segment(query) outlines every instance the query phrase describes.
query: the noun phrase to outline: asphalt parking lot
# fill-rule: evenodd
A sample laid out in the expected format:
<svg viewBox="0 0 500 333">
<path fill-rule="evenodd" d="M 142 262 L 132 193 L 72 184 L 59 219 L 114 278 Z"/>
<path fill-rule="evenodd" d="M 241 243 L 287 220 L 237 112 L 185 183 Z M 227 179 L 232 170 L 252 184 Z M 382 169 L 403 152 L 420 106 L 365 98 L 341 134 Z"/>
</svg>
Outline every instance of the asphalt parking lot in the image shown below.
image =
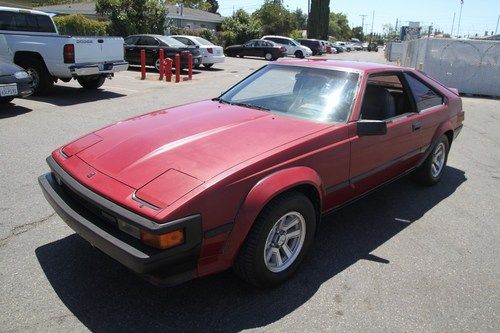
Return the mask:
<svg viewBox="0 0 500 333">
<path fill-rule="evenodd" d="M 228 58 L 225 63 L 210 70 L 196 70 L 192 81 L 177 84 L 158 82 L 152 70 L 146 81 L 139 81 L 140 73 L 136 70 L 120 73 L 99 92 L 84 91 L 77 83 L 59 84 L 50 96 L 16 100 L 0 112 L 0 196 L 0 331 L 237 331 L 251 329 L 259 331 L 403 331 L 420 332 L 477 331 L 500 332 L 500 130 L 500 99 L 464 97 L 465 123 L 463 131 L 453 144 L 444 176 L 439 184 L 430 188 L 420 187 L 407 178 L 397 181 L 360 201 L 326 217 L 313 250 L 299 272 L 287 283 L 273 290 L 256 290 L 246 285 L 229 272 L 193 281 L 177 287 L 159 289 L 150 285 L 92 247 L 65 225 L 45 200 L 37 184 L 37 177 L 48 170 L 45 159 L 53 149 L 81 135 L 116 121 L 166 107 L 214 97 L 265 63 L 263 60 Z M 353 52 L 328 57 L 383 62 L 382 53 Z"/>
</svg>

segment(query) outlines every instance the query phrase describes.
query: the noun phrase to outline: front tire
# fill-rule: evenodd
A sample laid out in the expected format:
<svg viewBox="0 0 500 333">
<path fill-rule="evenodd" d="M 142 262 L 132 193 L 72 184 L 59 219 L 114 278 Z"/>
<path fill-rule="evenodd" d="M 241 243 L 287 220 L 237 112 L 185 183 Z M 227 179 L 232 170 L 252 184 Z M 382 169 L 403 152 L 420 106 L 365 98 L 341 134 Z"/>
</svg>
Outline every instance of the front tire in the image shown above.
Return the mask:
<svg viewBox="0 0 500 333">
<path fill-rule="evenodd" d="M 294 54 L 296 58 L 302 58 L 300 59 L 304 58 L 304 55 L 302 51 L 296 51 Z"/>
<path fill-rule="evenodd" d="M 293 275 L 300 265 L 313 241 L 316 227 L 316 211 L 310 200 L 300 192 L 290 192 L 275 199 L 266 206 L 258 216 L 243 245 L 234 264 L 234 270 L 242 279 L 249 283 L 262 288 L 274 286 L 283 282 Z"/>
<path fill-rule="evenodd" d="M 88 77 L 81 77 L 77 78 L 78 83 L 85 89 L 92 90 L 98 89 L 100 87 L 104 84 L 106 78 L 103 76 L 90 76 Z"/>
<path fill-rule="evenodd" d="M 203 64 L 203 65 L 206 69 L 210 69 L 214 64 Z"/>
<path fill-rule="evenodd" d="M 433 149 L 422 165 L 416 170 L 415 175 L 415 179 L 420 183 L 424 185 L 431 186 L 439 182 L 445 169 L 450 145 L 447 137 L 444 134 L 437 142 Z"/>
</svg>

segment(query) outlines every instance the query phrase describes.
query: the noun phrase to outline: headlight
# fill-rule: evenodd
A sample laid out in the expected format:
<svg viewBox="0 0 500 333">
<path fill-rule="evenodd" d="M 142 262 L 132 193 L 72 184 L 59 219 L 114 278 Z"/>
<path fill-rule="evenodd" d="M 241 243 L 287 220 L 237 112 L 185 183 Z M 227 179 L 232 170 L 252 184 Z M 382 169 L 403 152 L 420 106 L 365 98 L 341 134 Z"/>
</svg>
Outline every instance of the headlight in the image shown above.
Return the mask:
<svg viewBox="0 0 500 333">
<path fill-rule="evenodd" d="M 28 73 L 24 71 L 21 71 L 14 73 L 14 77 L 18 79 L 25 79 L 30 77 Z"/>
</svg>

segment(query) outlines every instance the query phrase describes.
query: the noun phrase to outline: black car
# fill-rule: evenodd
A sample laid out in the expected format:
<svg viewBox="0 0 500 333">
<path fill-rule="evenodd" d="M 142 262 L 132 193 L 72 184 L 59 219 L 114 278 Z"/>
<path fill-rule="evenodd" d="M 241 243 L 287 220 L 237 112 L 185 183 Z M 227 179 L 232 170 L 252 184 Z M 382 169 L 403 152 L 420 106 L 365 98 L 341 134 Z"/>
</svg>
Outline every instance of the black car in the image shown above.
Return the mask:
<svg viewBox="0 0 500 333">
<path fill-rule="evenodd" d="M 286 55 L 286 49 L 271 41 L 258 39 L 254 39 L 249 41 L 242 45 L 233 45 L 226 48 L 225 51 L 226 55 L 233 57 L 238 56 L 243 57 L 245 56 L 262 57 L 269 61 L 275 60 Z"/>
<path fill-rule="evenodd" d="M 322 46 L 321 41 L 320 41 L 316 39 L 297 39 L 297 43 L 298 42 L 302 45 L 309 47 L 311 50 L 313 55 L 322 55 Z"/>
<path fill-rule="evenodd" d="M 378 46 L 377 44 L 372 42 L 372 43 L 369 44 L 367 50 L 370 52 L 375 51 L 373 52 L 378 52 Z"/>
<path fill-rule="evenodd" d="M 132 35 L 125 38 L 125 60 L 129 62 L 132 65 L 140 65 L 140 55 L 141 49 L 145 49 L 146 53 L 146 66 L 154 66 L 158 71 L 160 66 L 159 55 L 159 50 L 163 49 L 165 58 L 170 58 L 174 60 L 176 54 L 181 54 L 180 68 L 188 68 L 188 62 L 186 53 L 191 53 L 193 60 L 193 67 L 198 67 L 201 63 L 202 57 L 198 48 L 193 46 L 188 46 L 168 36 L 156 35 Z M 175 61 L 173 65 L 175 68 Z"/>
<path fill-rule="evenodd" d="M 4 104 L 8 103 L 17 97 L 27 97 L 33 93 L 33 80 L 31 76 L 22 68 L 16 65 L 12 64 L 4 63 L 0 63 L 0 104 Z"/>
</svg>

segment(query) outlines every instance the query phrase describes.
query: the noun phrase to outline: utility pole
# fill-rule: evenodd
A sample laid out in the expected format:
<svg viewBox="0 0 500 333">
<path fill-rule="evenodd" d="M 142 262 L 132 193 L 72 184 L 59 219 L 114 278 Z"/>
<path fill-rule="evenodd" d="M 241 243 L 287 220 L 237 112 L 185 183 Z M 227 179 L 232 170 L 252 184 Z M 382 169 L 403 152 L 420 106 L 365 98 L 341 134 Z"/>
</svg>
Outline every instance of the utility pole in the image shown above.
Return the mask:
<svg viewBox="0 0 500 333">
<path fill-rule="evenodd" d="M 464 1 L 462 0 L 461 1 L 459 16 L 458 23 L 457 32 L 457 36 L 460 36 L 460 28 L 461 18 L 463 5 Z"/>
<path fill-rule="evenodd" d="M 310 14 L 310 7 L 311 9 L 310 2 L 311 0 L 308 0 L 308 18 Z"/>
<path fill-rule="evenodd" d="M 365 14 L 360 15 L 362 18 L 362 32 L 364 36 L 364 24 L 365 18 L 367 15 Z"/>
<path fill-rule="evenodd" d="M 370 42 L 372 42 L 373 36 L 374 19 L 375 12 L 376 11 L 373 11 L 372 18 L 371 31 L 371 35 Z"/>
<path fill-rule="evenodd" d="M 496 27 L 495 32 L 495 36 L 497 33 L 500 20 L 500 15 L 498 15 Z"/>
<path fill-rule="evenodd" d="M 453 37 L 453 33 L 455 21 L 455 17 L 456 13 L 454 12 L 452 24 L 450 35 L 450 37 Z"/>
</svg>

